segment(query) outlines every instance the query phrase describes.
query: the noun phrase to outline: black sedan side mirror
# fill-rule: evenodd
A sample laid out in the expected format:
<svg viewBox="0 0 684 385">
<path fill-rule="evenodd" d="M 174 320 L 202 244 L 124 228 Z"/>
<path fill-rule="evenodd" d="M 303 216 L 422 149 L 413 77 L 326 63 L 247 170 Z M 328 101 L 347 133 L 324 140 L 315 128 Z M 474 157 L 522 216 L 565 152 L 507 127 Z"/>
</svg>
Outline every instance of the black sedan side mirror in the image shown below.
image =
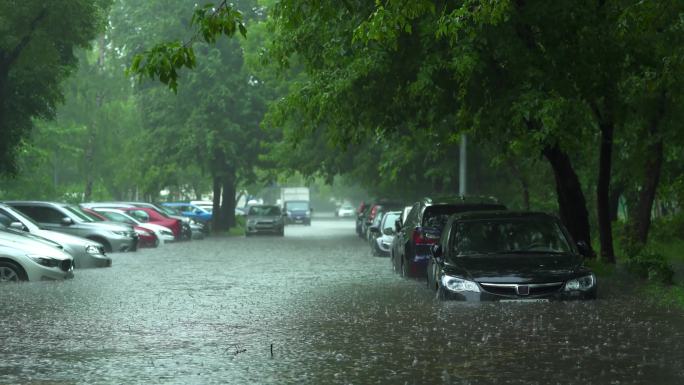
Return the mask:
<svg viewBox="0 0 684 385">
<path fill-rule="evenodd" d="M 585 257 L 590 257 L 591 255 L 591 250 L 588 245 L 585 241 L 581 241 L 577 242 L 577 247 L 581 255 Z"/>
<path fill-rule="evenodd" d="M 443 252 L 442 248 L 440 244 L 434 244 L 431 248 L 431 252 L 434 258 L 439 262 L 441 262 L 443 259 Z"/>
<path fill-rule="evenodd" d="M 61 225 L 66 226 L 70 226 L 74 224 L 74 222 L 71 218 L 67 217 L 63 217 L 61 221 Z"/>
</svg>

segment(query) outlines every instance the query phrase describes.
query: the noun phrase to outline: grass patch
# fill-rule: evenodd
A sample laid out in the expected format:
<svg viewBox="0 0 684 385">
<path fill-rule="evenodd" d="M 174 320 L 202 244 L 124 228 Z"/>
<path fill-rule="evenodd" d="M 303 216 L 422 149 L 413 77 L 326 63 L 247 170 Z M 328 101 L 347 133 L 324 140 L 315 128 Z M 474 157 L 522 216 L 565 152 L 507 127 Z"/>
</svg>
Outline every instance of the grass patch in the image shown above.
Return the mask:
<svg viewBox="0 0 684 385">
<path fill-rule="evenodd" d="M 601 261 L 597 259 L 586 259 L 584 264 L 591 269 L 594 274 L 599 277 L 608 277 L 612 276 L 615 271 L 616 266 L 612 264 L 608 264 Z"/>
<path fill-rule="evenodd" d="M 676 307 L 680 309 L 684 309 L 684 287 L 676 285 L 664 285 L 656 283 L 650 283 L 645 286 L 645 292 L 647 298 L 650 298 L 658 304 L 663 306 L 672 307 Z"/>
<path fill-rule="evenodd" d="M 669 242 L 659 242 L 654 244 L 654 249 L 659 251 L 670 261 L 676 262 L 680 262 L 684 263 L 684 240 L 680 239 L 676 239 Z"/>
</svg>

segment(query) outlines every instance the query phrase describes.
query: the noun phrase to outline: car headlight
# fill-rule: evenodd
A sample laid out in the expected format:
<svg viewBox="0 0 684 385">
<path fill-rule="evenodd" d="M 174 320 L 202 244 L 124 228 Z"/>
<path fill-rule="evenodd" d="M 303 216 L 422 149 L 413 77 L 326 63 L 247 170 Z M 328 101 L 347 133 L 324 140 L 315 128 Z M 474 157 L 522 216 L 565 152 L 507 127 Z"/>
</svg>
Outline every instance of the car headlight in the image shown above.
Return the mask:
<svg viewBox="0 0 684 385">
<path fill-rule="evenodd" d="M 144 236 L 151 236 L 152 234 L 151 232 L 144 230 L 140 229 L 136 229 L 135 232 L 136 233 L 139 235 Z"/>
<path fill-rule="evenodd" d="M 28 254 L 26 256 L 35 262 L 43 266 L 50 267 L 58 267 L 61 261 L 48 257 L 40 255 Z"/>
<path fill-rule="evenodd" d="M 472 292 L 479 293 L 480 291 L 479 286 L 475 282 L 452 276 L 444 275 L 441 279 L 442 286 L 451 291 L 458 292 Z"/>
<path fill-rule="evenodd" d="M 87 245 L 85 248 L 86 253 L 92 255 L 101 255 L 102 253 L 99 247 L 95 245 Z"/>
<path fill-rule="evenodd" d="M 596 284 L 596 279 L 594 273 L 589 275 L 567 281 L 565 285 L 565 291 L 587 291 L 593 288 Z"/>
</svg>

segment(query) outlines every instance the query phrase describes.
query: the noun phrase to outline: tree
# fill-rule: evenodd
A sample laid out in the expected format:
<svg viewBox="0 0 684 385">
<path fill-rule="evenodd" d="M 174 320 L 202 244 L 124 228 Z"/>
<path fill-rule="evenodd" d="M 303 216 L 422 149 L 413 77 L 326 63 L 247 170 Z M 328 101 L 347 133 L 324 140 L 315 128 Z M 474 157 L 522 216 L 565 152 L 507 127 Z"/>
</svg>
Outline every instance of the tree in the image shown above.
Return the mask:
<svg viewBox="0 0 684 385">
<path fill-rule="evenodd" d="M 21 142 L 26 139 L 33 125 L 34 119 L 50 119 L 54 117 L 57 104 L 63 100 L 61 83 L 75 68 L 77 60 L 73 52 L 76 47 L 87 47 L 98 31 L 102 30 L 105 14 L 110 2 L 103 0 L 64 0 L 49 2 L 34 0 L 17 2 L 1 2 L 0 11 L 4 21 L 0 26 L 0 106 L 0 173 L 15 173 L 17 152 Z"/>
</svg>

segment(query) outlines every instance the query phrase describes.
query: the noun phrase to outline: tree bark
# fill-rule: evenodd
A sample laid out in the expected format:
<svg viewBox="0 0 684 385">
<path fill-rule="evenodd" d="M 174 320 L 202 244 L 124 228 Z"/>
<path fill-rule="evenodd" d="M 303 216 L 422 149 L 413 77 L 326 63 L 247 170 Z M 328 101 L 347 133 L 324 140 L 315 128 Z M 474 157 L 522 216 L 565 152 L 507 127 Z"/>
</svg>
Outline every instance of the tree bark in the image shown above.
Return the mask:
<svg viewBox="0 0 684 385">
<path fill-rule="evenodd" d="M 223 196 L 221 209 L 224 220 L 228 229 L 235 226 L 235 206 L 236 180 L 234 171 L 230 170 L 223 180 Z"/>
<path fill-rule="evenodd" d="M 613 183 L 611 188 L 609 201 L 610 211 L 610 218 L 612 222 L 618 221 L 619 208 L 620 198 L 624 190 L 624 184 L 621 182 L 617 183 Z"/>
<path fill-rule="evenodd" d="M 663 160 L 663 149 L 664 145 L 662 139 L 649 146 L 647 153 L 647 160 L 645 166 L 645 179 L 641 189 L 638 195 L 638 201 L 635 210 L 635 216 L 633 226 L 633 235 L 636 241 L 643 245 L 647 243 L 651 222 L 651 215 L 656 193 L 660 178 Z"/>
<path fill-rule="evenodd" d="M 610 211 L 610 186 L 612 163 L 612 151 L 614 127 L 612 121 L 604 122 L 599 124 L 601 135 L 599 162 L 599 172 L 596 192 L 597 210 L 601 255 L 601 259 L 605 262 L 615 264 L 615 259 L 612 232 L 612 227 Z"/>
<path fill-rule="evenodd" d="M 573 168 L 568 155 L 560 149 L 557 144 L 543 149 L 542 153 L 549 162 L 553 170 L 556 186 L 560 218 L 576 242 L 584 241 L 591 248 L 591 242 L 589 221 L 585 198 L 581 188 L 579 179 Z"/>
<path fill-rule="evenodd" d="M 220 177 L 215 175 L 213 178 L 213 191 L 212 228 L 214 232 L 218 232 L 222 230 L 222 216 L 220 204 L 221 198 L 221 192 L 222 182 Z"/>
</svg>

